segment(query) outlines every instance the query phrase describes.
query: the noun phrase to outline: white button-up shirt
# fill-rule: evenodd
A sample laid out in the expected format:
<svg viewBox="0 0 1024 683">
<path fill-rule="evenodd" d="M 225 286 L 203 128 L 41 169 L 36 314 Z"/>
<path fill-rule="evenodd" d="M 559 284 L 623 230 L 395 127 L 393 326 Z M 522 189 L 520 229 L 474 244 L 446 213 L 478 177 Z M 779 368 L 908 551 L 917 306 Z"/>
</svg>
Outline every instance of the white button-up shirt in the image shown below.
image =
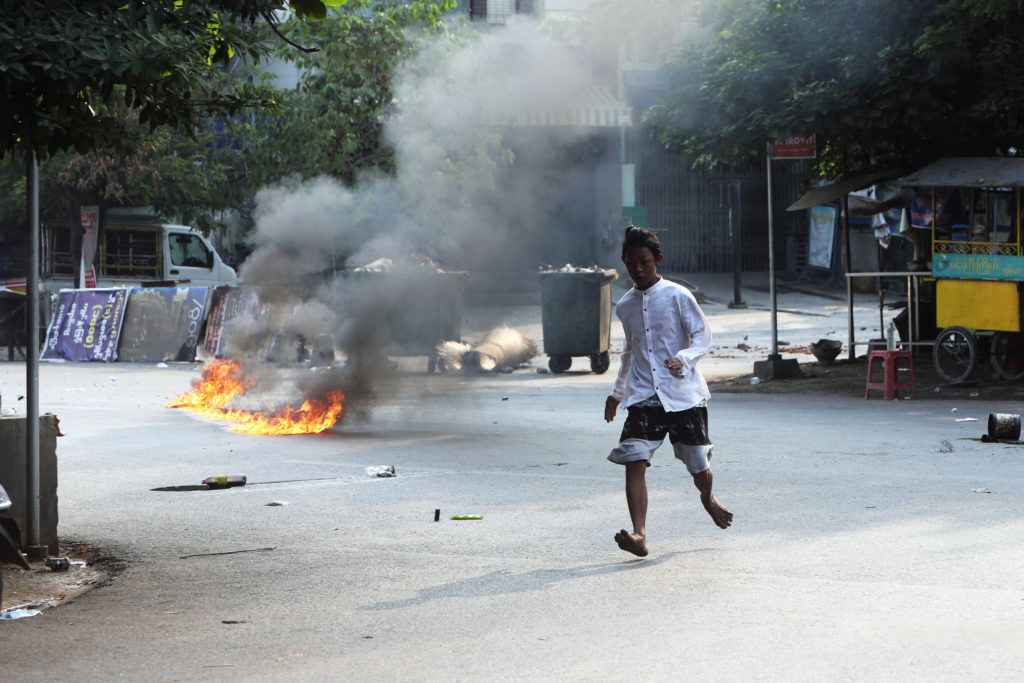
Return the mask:
<svg viewBox="0 0 1024 683">
<path fill-rule="evenodd" d="M 709 324 L 693 295 L 684 287 L 663 278 L 644 291 L 631 288 L 617 304 L 616 313 L 624 328 L 625 340 L 620 369 L 612 394 L 625 408 L 657 394 L 666 411 L 674 412 L 692 408 L 710 397 L 706 382 L 696 367 L 697 360 L 709 350 L 712 338 Z M 663 364 L 670 357 L 681 359 L 683 368 L 674 373 Z"/>
</svg>

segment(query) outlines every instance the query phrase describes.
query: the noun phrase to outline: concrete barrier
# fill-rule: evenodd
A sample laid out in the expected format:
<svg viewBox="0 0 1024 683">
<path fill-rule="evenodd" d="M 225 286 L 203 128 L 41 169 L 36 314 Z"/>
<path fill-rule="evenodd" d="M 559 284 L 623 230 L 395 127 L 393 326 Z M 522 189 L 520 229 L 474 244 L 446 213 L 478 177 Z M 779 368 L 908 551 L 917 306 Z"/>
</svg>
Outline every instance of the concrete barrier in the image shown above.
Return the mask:
<svg viewBox="0 0 1024 683">
<path fill-rule="evenodd" d="M 18 521 L 22 531 L 22 543 L 26 544 L 27 520 L 28 514 L 26 444 L 27 420 L 25 416 L 0 416 L 0 481 L 12 499 L 13 506 L 7 515 Z M 58 513 L 57 483 L 58 479 L 56 449 L 57 427 L 54 415 L 44 415 L 39 418 L 40 545 L 45 545 L 52 556 L 60 553 L 57 537 Z"/>
</svg>

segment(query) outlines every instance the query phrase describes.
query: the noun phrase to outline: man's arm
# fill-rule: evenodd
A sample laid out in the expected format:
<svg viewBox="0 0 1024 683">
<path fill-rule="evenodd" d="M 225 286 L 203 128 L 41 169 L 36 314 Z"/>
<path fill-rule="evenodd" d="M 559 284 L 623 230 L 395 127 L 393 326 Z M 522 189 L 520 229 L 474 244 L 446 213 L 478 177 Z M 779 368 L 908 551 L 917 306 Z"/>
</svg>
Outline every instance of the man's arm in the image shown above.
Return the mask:
<svg viewBox="0 0 1024 683">
<path fill-rule="evenodd" d="M 689 346 L 677 352 L 673 358 L 665 365 L 670 368 L 676 365 L 671 360 L 677 360 L 681 363 L 676 369 L 679 376 L 687 374 L 696 364 L 699 359 L 709 351 L 712 341 L 712 336 L 708 320 L 692 295 L 680 294 L 676 301 L 677 312 L 682 328 L 689 337 Z"/>
<path fill-rule="evenodd" d="M 612 396 L 608 396 L 606 400 L 604 418 L 606 422 L 613 422 L 620 400 Z"/>
<path fill-rule="evenodd" d="M 632 351 L 628 333 L 624 342 L 619 371 L 611 395 L 606 400 L 604 417 L 606 422 L 613 421 L 618 406 L 624 398 L 631 366 Z"/>
</svg>

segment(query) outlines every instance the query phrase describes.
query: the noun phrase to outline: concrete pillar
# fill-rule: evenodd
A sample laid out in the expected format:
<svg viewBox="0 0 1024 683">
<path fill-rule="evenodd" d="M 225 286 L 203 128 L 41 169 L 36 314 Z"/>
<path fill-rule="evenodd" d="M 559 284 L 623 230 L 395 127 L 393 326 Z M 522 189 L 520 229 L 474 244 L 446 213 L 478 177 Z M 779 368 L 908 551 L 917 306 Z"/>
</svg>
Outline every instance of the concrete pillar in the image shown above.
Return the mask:
<svg viewBox="0 0 1024 683">
<path fill-rule="evenodd" d="M 27 473 L 26 452 L 27 418 L 23 416 L 0 416 L 0 481 L 12 499 L 13 506 L 6 514 L 17 520 L 24 536 L 26 528 L 28 507 L 27 494 Z M 57 533 L 58 519 L 56 439 L 57 435 L 56 418 L 51 413 L 39 417 L 40 543 L 46 546 L 50 555 L 59 555 Z"/>
</svg>

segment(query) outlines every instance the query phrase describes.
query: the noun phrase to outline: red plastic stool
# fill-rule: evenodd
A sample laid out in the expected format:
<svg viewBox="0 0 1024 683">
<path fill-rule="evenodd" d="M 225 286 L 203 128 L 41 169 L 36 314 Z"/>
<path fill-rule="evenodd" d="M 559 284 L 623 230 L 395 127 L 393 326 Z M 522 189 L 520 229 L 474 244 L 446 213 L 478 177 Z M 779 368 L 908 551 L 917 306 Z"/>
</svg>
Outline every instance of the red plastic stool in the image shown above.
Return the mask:
<svg viewBox="0 0 1024 683">
<path fill-rule="evenodd" d="M 916 398 L 916 379 L 912 354 L 906 350 L 874 350 L 869 353 L 865 398 L 869 398 L 871 388 L 883 390 L 885 399 L 896 399 L 900 389 L 910 389 L 914 398 Z M 898 365 L 900 359 L 905 359 L 908 366 L 904 369 L 909 371 L 910 381 L 899 381 L 899 369 Z M 873 368 L 876 360 L 880 360 L 883 365 L 883 381 L 873 381 Z"/>
</svg>

